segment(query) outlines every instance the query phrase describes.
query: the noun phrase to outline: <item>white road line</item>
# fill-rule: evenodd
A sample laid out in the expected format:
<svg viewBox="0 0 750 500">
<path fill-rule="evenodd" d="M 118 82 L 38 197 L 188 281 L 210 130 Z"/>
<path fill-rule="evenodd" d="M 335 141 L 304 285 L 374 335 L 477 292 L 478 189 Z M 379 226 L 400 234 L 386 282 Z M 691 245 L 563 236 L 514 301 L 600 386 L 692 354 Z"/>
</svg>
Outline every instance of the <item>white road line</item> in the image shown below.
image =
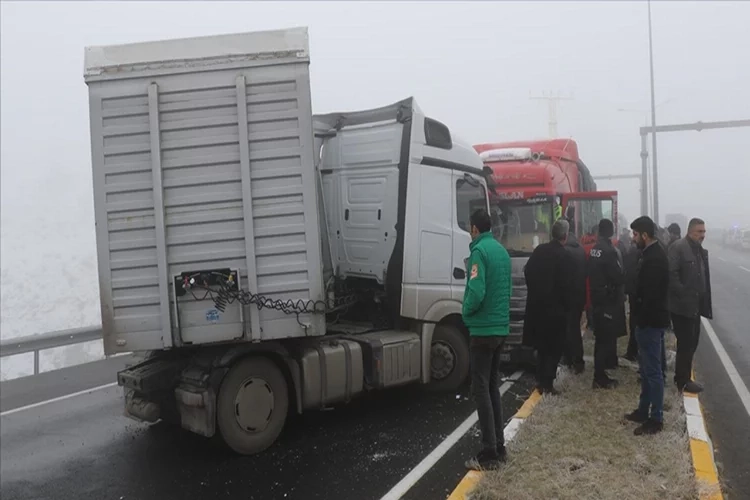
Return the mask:
<svg viewBox="0 0 750 500">
<path fill-rule="evenodd" d="M 52 403 L 76 397 L 82 395 L 116 386 L 118 385 L 117 382 L 107 384 L 88 389 L 74 393 L 47 400 L 21 407 L 5 411 L 0 413 L 0 417 L 2 417 L 38 407 Z"/>
<path fill-rule="evenodd" d="M 742 380 L 735 366 L 731 360 L 710 323 L 706 318 L 701 318 L 704 327 L 718 355 L 748 414 L 750 417 L 750 392 Z"/>
<path fill-rule="evenodd" d="M 741 269 L 745 271 L 750 273 L 750 269 L 743 266 L 739 266 L 740 268 Z"/>
<path fill-rule="evenodd" d="M 469 430 L 477 422 L 478 418 L 476 411 L 475 411 L 462 423 L 413 469 L 387 493 L 379 500 L 398 500 L 406 493 L 455 445 Z M 500 390 L 502 396 L 522 375 L 524 371 L 517 371 L 509 377 L 506 382 L 501 385 Z"/>
<path fill-rule="evenodd" d="M 721 261 L 725 262 L 729 262 L 728 260 L 722 257 L 718 256 L 717 258 Z"/>
</svg>

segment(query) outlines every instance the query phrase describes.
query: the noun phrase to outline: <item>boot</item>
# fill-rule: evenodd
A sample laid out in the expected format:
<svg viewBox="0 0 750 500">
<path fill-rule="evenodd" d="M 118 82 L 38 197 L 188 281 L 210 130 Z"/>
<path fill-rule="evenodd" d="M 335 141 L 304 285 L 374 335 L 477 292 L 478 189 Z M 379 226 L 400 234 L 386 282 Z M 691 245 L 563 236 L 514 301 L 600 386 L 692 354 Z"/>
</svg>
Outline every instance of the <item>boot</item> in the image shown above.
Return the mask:
<svg viewBox="0 0 750 500">
<path fill-rule="evenodd" d="M 616 388 L 620 383 L 615 379 L 606 376 L 604 377 L 595 377 L 591 387 L 594 389 L 612 389 Z"/>
<path fill-rule="evenodd" d="M 648 415 L 640 412 L 638 409 L 634 411 L 625 415 L 625 419 L 631 422 L 642 424 L 648 421 Z"/>
<path fill-rule="evenodd" d="M 633 431 L 636 436 L 647 435 L 652 435 L 662 431 L 663 429 L 663 423 L 650 419 L 649 419 Z"/>
<path fill-rule="evenodd" d="M 486 470 L 496 468 L 500 463 L 500 456 L 496 450 L 485 450 L 487 449 L 481 451 L 475 456 L 465 462 L 465 467 L 470 470 Z"/>
</svg>

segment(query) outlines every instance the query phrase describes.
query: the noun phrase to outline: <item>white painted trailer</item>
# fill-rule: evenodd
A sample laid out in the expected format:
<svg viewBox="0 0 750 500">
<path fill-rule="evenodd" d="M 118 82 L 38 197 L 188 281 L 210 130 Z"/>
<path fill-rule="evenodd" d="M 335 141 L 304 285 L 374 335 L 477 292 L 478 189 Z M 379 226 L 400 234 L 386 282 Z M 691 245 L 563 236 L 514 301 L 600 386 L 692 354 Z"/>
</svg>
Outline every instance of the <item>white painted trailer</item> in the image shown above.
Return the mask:
<svg viewBox="0 0 750 500">
<path fill-rule="evenodd" d="M 307 29 L 295 29 L 86 49 L 85 80 L 89 87 L 96 230 L 105 352 L 148 351 L 147 360 L 118 374 L 118 382 L 124 387 L 126 415 L 144 421 L 166 420 L 208 437 L 219 431 L 227 444 L 239 453 L 256 453 L 270 446 L 281 432 L 290 408 L 300 412 L 343 402 L 364 391 L 420 382 L 439 389 L 455 389 L 468 375 L 468 336 L 460 315 L 469 242 L 468 217 L 472 209 L 489 208 L 482 160 L 469 145 L 453 136 L 447 126 L 426 116 L 412 98 L 373 110 L 312 115 Z"/>
</svg>

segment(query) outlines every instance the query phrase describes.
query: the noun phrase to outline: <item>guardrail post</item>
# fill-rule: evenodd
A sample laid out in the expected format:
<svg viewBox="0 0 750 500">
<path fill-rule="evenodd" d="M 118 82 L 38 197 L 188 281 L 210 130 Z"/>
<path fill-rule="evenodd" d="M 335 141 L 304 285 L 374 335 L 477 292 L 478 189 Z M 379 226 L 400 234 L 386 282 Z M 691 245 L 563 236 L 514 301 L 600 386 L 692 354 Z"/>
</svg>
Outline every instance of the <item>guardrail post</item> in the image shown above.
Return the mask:
<svg viewBox="0 0 750 500">
<path fill-rule="evenodd" d="M 34 375 L 37 375 L 39 372 L 39 351 L 35 350 L 33 354 L 34 354 Z"/>
</svg>

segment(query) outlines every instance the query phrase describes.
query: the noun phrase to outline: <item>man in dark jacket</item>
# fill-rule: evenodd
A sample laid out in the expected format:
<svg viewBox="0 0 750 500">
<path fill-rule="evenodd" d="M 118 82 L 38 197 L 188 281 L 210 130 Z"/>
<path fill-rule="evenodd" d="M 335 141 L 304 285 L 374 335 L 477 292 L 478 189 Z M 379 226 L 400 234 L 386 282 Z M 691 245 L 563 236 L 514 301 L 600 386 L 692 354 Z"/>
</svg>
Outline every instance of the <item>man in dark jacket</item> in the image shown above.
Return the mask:
<svg viewBox="0 0 750 500">
<path fill-rule="evenodd" d="M 472 239 L 467 267 L 469 272 L 463 299 L 462 319 L 470 334 L 470 359 L 472 392 L 475 401 L 482 438 L 482 450 L 465 464 L 470 469 L 486 468 L 506 459 L 506 450 L 504 444 L 504 426 L 499 389 L 500 373 L 499 369 L 502 347 L 509 332 L 509 313 L 512 284 L 511 277 L 511 262 L 508 252 L 491 234 L 491 219 L 486 210 L 479 209 L 470 216 L 470 228 Z"/>
<path fill-rule="evenodd" d="M 694 218 L 689 223 L 686 237 L 675 242 L 669 248 L 669 266 L 670 278 L 669 307 L 672 323 L 677 340 L 677 351 L 674 380 L 680 390 L 697 393 L 703 390 L 701 385 L 691 380 L 693 357 L 698 345 L 701 323 L 701 317 L 712 318 L 711 292 L 708 253 L 702 246 L 706 231 L 704 220 Z"/>
<path fill-rule="evenodd" d="M 607 375 L 606 369 L 616 365 L 617 355 L 617 338 L 626 334 L 626 327 L 624 303 L 624 288 L 625 278 L 620 255 L 610 240 L 614 234 L 614 225 L 610 219 L 601 219 L 598 229 L 599 239 L 590 252 L 588 263 L 588 274 L 591 292 L 592 316 L 593 316 L 595 341 L 593 389 L 617 387 L 618 382 Z"/>
<path fill-rule="evenodd" d="M 581 332 L 581 321 L 586 301 L 586 280 L 587 276 L 585 251 L 574 234 L 570 232 L 567 237 L 564 249 L 569 253 L 571 266 L 570 273 L 571 278 L 570 287 L 570 310 L 568 314 L 566 343 L 564 351 L 565 364 L 574 370 L 576 374 L 583 373 L 585 366 L 583 355 L 583 342 Z"/>
<path fill-rule="evenodd" d="M 523 344 L 536 348 L 537 354 L 537 389 L 542 393 L 559 394 L 554 385 L 557 367 L 565 347 L 568 316 L 570 309 L 570 270 L 571 266 L 570 257 L 564 246 L 570 227 L 566 220 L 560 219 L 552 225 L 552 241 L 540 245 L 535 248 L 524 269 L 524 273 L 527 287 L 527 300 L 524 321 Z"/>
<path fill-rule="evenodd" d="M 663 429 L 663 416 L 664 382 L 661 355 L 664 343 L 664 332 L 669 323 L 669 315 L 667 301 L 669 286 L 669 268 L 665 251 L 655 238 L 655 223 L 648 217 L 642 216 L 631 223 L 634 238 L 642 252 L 642 256 L 637 275 L 634 308 L 636 319 L 636 336 L 638 345 L 641 391 L 638 409 L 625 416 L 628 420 L 642 424 L 633 432 L 637 435 L 655 434 Z"/>
</svg>

